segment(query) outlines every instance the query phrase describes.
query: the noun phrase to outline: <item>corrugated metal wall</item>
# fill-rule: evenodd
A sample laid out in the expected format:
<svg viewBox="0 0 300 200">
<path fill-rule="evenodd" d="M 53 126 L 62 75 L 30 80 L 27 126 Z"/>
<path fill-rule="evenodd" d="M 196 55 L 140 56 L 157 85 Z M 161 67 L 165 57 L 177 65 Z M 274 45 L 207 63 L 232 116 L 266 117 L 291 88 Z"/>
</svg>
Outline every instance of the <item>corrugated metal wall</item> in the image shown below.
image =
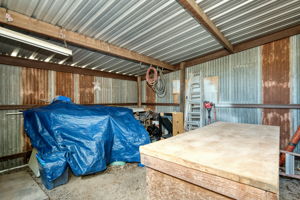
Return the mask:
<svg viewBox="0 0 300 200">
<path fill-rule="evenodd" d="M 133 81 L 123 80 L 114 79 L 101 77 L 96 77 L 95 80 L 94 84 L 98 85 L 99 87 L 96 86 L 95 93 L 95 103 L 130 103 L 137 102 L 137 83 Z"/>
<path fill-rule="evenodd" d="M 252 104 L 261 103 L 261 65 L 260 48 L 258 47 L 252 49 L 228 56 L 224 57 L 201 64 L 187 68 L 187 81 L 194 74 L 200 74 L 204 77 L 217 76 L 219 77 L 219 100 L 216 104 L 244 104 L 242 103 Z M 232 122 L 259 124 L 261 123 L 261 113 L 260 109 L 222 108 L 217 108 L 217 120 Z"/>
<path fill-rule="evenodd" d="M 291 90 L 292 90 L 291 95 L 291 103 L 296 104 L 300 104 L 300 35 L 297 35 L 290 38 L 291 66 L 291 83 L 292 81 Z M 292 110 L 292 134 L 294 134 L 300 124 L 300 110 Z M 298 144 L 295 150 L 296 152 L 300 152 L 300 144 Z"/>
<path fill-rule="evenodd" d="M 219 100 L 218 104 L 238 104 L 247 103 L 251 104 L 262 103 L 261 98 L 261 56 L 260 47 L 252 49 L 218 59 L 194 66 L 186 69 L 186 82 L 194 74 L 202 74 L 203 77 L 218 76 L 220 89 L 219 92 Z M 218 120 L 233 122 L 248 123 L 256 124 L 261 123 L 261 109 L 221 108 L 217 108 L 217 116 Z M 174 103 L 172 91 L 173 91 L 173 80 L 180 80 L 179 70 L 165 75 L 167 86 L 167 95 L 163 98 L 156 97 L 156 103 Z M 172 112 L 179 111 L 179 106 L 156 106 L 156 112 Z M 142 81 L 142 101 L 146 103 L 146 82 Z"/>
<path fill-rule="evenodd" d="M 167 91 L 165 96 L 164 97 L 160 97 L 156 95 L 155 96 L 155 103 L 179 103 L 180 100 L 178 96 L 178 102 L 174 102 L 173 89 L 173 82 L 174 80 L 178 80 L 179 82 L 180 78 L 179 71 L 174 71 L 176 72 L 169 73 L 164 75 L 166 82 Z M 155 110 L 157 112 L 179 112 L 179 107 L 177 106 L 152 106 Z M 147 102 L 147 89 L 148 87 L 146 81 L 142 81 L 142 102 L 145 103 Z"/>
<path fill-rule="evenodd" d="M 17 115 L 6 115 L 6 113 L 15 112 L 10 110 L 0 110 L 0 157 L 3 156 L 16 153 L 23 151 L 24 145 L 24 138 L 21 127 L 21 116 Z M 21 78 L 20 80 L 21 72 L 21 68 L 3 65 L 0 69 L 0 81 L 1 85 L 0 90 L 0 105 L 18 105 L 22 103 L 20 90 L 21 82 L 20 84 Z M 5 162 L 0 162 L 0 170 L 22 164 L 23 160 L 22 158 L 14 160 Z"/>
<path fill-rule="evenodd" d="M 29 68 L 24 68 L 5 65 L 0 65 L 0 105 L 14 105 L 45 104 L 54 97 L 58 95 L 63 95 L 71 97 L 74 102 L 85 104 L 118 103 L 137 103 L 137 82 L 132 81 L 90 76 L 45 70 Z M 18 112 L 18 110 L 0 110 L 0 157 L 13 154 L 19 153 L 30 150 L 31 147 L 28 139 L 23 130 L 23 120 L 22 115 L 7 115 L 7 113 L 11 113 Z M 0 162 L 0 170 L 17 166 L 23 163 L 23 158 Z"/>
<path fill-rule="evenodd" d="M 178 95 L 178 101 L 176 102 L 174 102 L 173 88 L 173 81 L 179 81 L 180 79 L 180 71 L 176 71 L 176 72 L 166 74 L 164 77 L 167 83 L 170 83 L 166 85 L 166 95 L 162 98 L 156 95 L 156 103 L 179 103 L 180 100 Z M 156 106 L 156 112 L 179 112 L 179 107 L 177 106 Z"/>
<path fill-rule="evenodd" d="M 193 74 L 200 74 L 204 77 L 217 76 L 219 77 L 219 97 L 218 104 L 262 104 L 263 103 L 262 66 L 262 62 L 263 56 L 264 56 L 268 63 L 272 56 L 272 52 L 268 51 L 263 55 L 262 54 L 263 46 L 251 49 L 194 66 L 186 69 L 186 77 L 187 81 Z M 290 69 L 289 77 L 290 83 L 284 87 L 292 90 L 286 94 L 291 96 L 289 101 L 283 102 L 279 104 L 300 104 L 300 34 L 289 38 L 290 42 L 289 43 L 289 56 L 284 57 L 289 57 L 289 61 L 285 61 L 285 70 Z M 262 124 L 263 118 L 262 109 L 232 108 L 217 108 L 217 119 L 222 121 L 246 123 L 257 124 Z M 293 110 L 289 112 L 288 117 L 291 124 L 287 123 L 289 131 L 281 131 L 286 134 L 281 146 L 283 147 L 286 142 L 295 132 L 300 124 L 300 110 Z M 164 98 L 160 99 L 157 96 L 156 103 L 160 102 L 173 103 L 172 99 L 170 95 L 172 91 L 172 81 L 180 78 L 178 72 L 174 72 L 166 75 L 168 82 L 168 90 L 169 94 Z M 156 110 L 160 112 L 169 112 L 176 111 L 180 108 L 169 106 L 156 106 Z M 273 77 L 274 81 L 281 81 L 282 75 L 277 75 L 279 76 Z M 276 95 L 282 95 L 282 92 L 270 91 L 275 93 L 272 98 L 277 98 Z M 273 44 L 280 49 L 280 41 L 278 41 Z M 143 99 L 145 96 L 145 83 L 143 81 Z M 300 152 L 300 145 L 298 145 L 295 152 Z M 272 120 L 269 124 L 276 125 L 276 121 Z M 281 52 L 277 56 L 282 57 Z M 282 98 L 289 99 L 283 95 Z M 280 60 L 285 58 L 276 58 Z"/>
<path fill-rule="evenodd" d="M 74 74 L 70 73 L 60 72 L 55 72 L 55 87 L 56 91 L 55 92 L 55 96 L 61 95 L 59 96 L 65 96 L 70 97 L 74 102 Z"/>
</svg>

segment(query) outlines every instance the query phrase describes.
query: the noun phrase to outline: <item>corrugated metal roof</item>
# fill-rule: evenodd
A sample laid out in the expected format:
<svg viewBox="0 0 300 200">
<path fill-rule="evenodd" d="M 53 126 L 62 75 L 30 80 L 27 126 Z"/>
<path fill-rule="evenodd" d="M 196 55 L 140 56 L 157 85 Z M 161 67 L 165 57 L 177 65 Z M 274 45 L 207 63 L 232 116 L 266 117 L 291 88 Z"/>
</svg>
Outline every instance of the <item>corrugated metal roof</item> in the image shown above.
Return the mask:
<svg viewBox="0 0 300 200">
<path fill-rule="evenodd" d="M 246 40 L 281 30 L 300 23 L 300 0 L 290 0 L 286 1 L 282 0 L 250 0 L 240 1 L 218 0 L 201 0 L 199 5 L 225 36 L 225 37 L 229 39 L 232 44 L 236 44 Z"/>
<path fill-rule="evenodd" d="M 0 0 L 0 6 L 55 25 L 98 39 L 150 56 L 168 63 L 173 64 L 218 50 L 223 48 L 190 14 L 186 12 L 176 0 L 106 0 L 70 0 L 66 1 L 54 0 Z M 285 1 L 281 0 L 254 0 L 240 1 L 218 0 L 197 0 L 199 4 L 210 18 L 229 40 L 234 44 L 262 35 L 280 30 L 300 23 L 300 0 Z M 81 48 L 71 46 L 74 52 L 73 62 L 51 59 L 52 62 L 65 63 L 107 71 L 137 75 L 145 73 L 138 63 L 124 60 Z M 19 54 L 23 55 L 22 50 Z"/>
</svg>

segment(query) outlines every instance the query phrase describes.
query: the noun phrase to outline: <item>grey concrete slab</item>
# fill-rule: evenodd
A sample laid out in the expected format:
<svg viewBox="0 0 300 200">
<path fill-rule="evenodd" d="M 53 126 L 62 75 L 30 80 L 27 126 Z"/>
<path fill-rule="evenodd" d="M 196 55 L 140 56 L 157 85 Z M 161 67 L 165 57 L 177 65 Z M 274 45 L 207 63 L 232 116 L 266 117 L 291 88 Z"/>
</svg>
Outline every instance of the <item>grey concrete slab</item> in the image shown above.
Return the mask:
<svg viewBox="0 0 300 200">
<path fill-rule="evenodd" d="M 0 176 L 0 200 L 44 200 L 48 199 L 48 197 L 44 192 L 26 171 L 22 171 L 14 173 L 1 175 Z"/>
</svg>

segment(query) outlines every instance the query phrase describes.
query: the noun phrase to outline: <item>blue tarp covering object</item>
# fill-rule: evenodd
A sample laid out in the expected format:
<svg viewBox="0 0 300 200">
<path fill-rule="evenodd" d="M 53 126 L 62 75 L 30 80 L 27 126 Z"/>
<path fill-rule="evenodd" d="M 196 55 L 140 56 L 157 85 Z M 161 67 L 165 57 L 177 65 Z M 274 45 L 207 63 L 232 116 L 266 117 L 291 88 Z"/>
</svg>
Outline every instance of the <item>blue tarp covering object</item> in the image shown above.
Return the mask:
<svg viewBox="0 0 300 200">
<path fill-rule="evenodd" d="M 24 111 L 24 127 L 27 134 L 31 140 L 32 146 L 38 150 L 37 158 L 41 166 L 48 169 L 44 169 L 46 176 L 49 181 L 54 180 L 62 174 L 68 165 L 76 176 L 85 175 L 105 170 L 107 165 L 115 161 L 134 162 L 140 162 L 139 146 L 150 143 L 149 135 L 142 125 L 134 118 L 132 110 L 127 108 L 100 106 L 99 105 L 89 106 L 78 105 L 67 101 L 57 100 L 49 105 Z"/>
</svg>

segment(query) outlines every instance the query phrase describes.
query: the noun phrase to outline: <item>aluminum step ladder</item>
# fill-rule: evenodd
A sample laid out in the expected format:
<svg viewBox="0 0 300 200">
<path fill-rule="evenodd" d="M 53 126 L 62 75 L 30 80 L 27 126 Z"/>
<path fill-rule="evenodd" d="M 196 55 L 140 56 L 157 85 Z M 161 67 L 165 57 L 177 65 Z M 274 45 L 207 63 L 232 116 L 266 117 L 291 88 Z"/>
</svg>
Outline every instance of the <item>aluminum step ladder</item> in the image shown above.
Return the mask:
<svg viewBox="0 0 300 200">
<path fill-rule="evenodd" d="M 189 79 L 186 99 L 185 110 L 185 129 L 189 131 L 189 130 L 193 130 L 202 127 L 203 121 L 203 85 L 202 80 L 203 80 L 200 74 L 195 74 Z"/>
</svg>

